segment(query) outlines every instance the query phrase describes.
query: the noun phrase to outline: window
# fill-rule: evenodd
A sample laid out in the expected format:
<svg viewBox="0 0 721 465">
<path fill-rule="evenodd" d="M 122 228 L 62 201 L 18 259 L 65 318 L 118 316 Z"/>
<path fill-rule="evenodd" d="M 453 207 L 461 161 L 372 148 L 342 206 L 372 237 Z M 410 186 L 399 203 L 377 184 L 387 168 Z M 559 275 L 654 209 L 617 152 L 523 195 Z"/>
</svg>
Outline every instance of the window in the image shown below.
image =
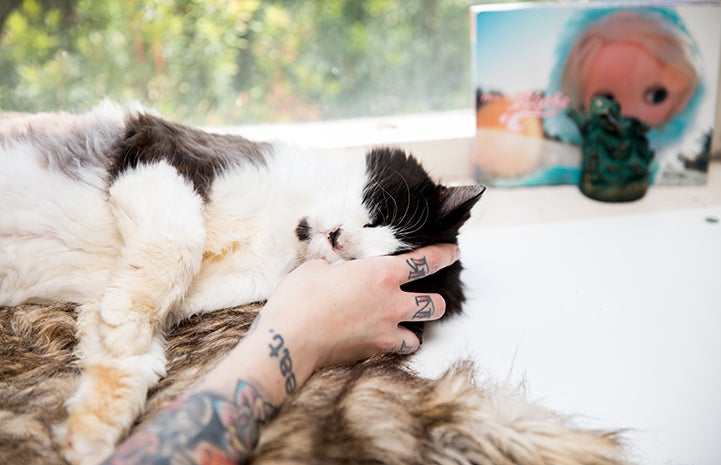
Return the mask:
<svg viewBox="0 0 721 465">
<path fill-rule="evenodd" d="M 0 109 L 18 111 L 78 110 L 90 107 L 105 97 L 120 100 L 135 99 L 174 119 L 205 126 L 320 120 L 367 116 L 433 112 L 471 107 L 468 1 L 458 0 L 124 0 L 4 0 L 0 8 Z"/>
</svg>

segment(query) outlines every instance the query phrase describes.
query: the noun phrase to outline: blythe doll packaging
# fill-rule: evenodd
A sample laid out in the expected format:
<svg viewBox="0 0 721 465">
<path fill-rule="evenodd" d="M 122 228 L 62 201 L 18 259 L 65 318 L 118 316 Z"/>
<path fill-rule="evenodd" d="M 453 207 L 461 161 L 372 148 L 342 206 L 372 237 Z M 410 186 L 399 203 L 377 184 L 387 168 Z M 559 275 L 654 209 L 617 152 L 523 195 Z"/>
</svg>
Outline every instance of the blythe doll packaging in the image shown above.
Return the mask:
<svg viewBox="0 0 721 465">
<path fill-rule="evenodd" d="M 719 83 L 719 58 L 721 54 L 721 5 L 717 3 L 549 3 L 530 3 L 483 5 L 472 8 L 472 35 L 477 124 L 475 158 L 477 176 L 485 183 L 502 186 L 554 184 L 578 184 L 586 195 L 603 200 L 630 200 L 641 197 L 649 184 L 704 184 L 706 177 Z"/>
</svg>

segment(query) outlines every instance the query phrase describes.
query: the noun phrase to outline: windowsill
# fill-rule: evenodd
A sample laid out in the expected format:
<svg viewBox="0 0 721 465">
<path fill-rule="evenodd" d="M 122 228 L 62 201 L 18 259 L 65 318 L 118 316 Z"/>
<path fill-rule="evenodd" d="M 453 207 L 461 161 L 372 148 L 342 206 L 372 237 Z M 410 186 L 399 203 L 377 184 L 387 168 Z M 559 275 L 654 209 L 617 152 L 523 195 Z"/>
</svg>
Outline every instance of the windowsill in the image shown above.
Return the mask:
<svg viewBox="0 0 721 465">
<path fill-rule="evenodd" d="M 470 221 L 486 228 L 490 228 L 555 222 L 571 220 L 589 219 L 686 210 L 721 206 L 721 160 L 714 159 L 710 164 L 706 184 L 693 186 L 657 185 L 651 186 L 643 198 L 632 202 L 609 203 L 592 200 L 583 195 L 576 185 L 500 188 L 491 188 L 487 190 L 482 201 L 477 206 Z"/>
<path fill-rule="evenodd" d="M 371 117 L 303 123 L 288 123 L 219 127 L 209 129 L 215 132 L 238 134 L 254 140 L 271 141 L 316 148 L 325 152 L 342 155 L 363 153 L 372 146 L 383 145 L 399 146 L 415 155 L 435 178 L 450 183 L 467 182 L 473 179 L 473 149 L 475 134 L 475 114 L 473 108 L 459 110 L 410 115 Z M 717 160 L 721 153 L 721 117 L 714 135 L 714 156 Z M 517 188 L 519 192 L 530 191 L 537 195 L 539 188 Z M 662 186 L 670 191 L 679 191 L 677 186 Z M 707 183 L 711 183 L 712 175 Z"/>
<path fill-rule="evenodd" d="M 213 128 L 218 132 L 239 134 L 254 140 L 274 141 L 288 143 L 304 147 L 313 147 L 331 153 L 345 154 L 362 153 L 369 147 L 379 145 L 390 145 L 399 146 L 414 154 L 433 175 L 443 181 L 455 182 L 472 179 L 472 148 L 475 126 L 474 113 L 471 109 L 414 115 L 406 115 L 363 118 L 304 123 L 272 124 Z"/>
</svg>

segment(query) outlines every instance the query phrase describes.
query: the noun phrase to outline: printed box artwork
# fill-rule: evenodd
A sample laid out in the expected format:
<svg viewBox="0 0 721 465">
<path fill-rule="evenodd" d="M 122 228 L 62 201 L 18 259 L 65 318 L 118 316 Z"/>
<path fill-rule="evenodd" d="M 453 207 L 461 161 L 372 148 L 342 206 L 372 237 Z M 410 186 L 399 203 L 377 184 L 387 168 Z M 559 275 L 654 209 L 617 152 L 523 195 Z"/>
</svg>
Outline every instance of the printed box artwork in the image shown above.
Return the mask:
<svg viewBox="0 0 721 465">
<path fill-rule="evenodd" d="M 706 181 L 719 78 L 719 59 L 721 55 L 721 6 L 717 3 L 657 3 L 652 6 L 596 2 L 582 3 L 534 3 L 492 4 L 472 7 L 473 80 L 476 93 L 476 121 L 475 168 L 480 181 L 495 186 L 562 184 L 584 184 L 586 156 L 601 147 L 611 157 L 629 157 L 628 165 L 607 165 L 611 173 L 619 167 L 645 173 L 645 184 L 702 184 Z"/>
</svg>

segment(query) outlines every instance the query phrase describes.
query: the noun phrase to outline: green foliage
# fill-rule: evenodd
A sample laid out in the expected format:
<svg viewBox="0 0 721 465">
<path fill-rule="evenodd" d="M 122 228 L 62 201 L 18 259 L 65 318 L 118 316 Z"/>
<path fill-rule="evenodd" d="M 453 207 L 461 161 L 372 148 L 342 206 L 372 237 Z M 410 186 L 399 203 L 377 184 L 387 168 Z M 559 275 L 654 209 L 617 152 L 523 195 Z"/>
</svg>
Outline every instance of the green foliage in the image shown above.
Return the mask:
<svg viewBox="0 0 721 465">
<path fill-rule="evenodd" d="M 105 97 L 122 100 L 136 99 L 172 117 L 196 124 L 230 124 L 277 121 L 297 121 L 461 108 L 472 106 L 469 78 L 468 2 L 463 0 L 122 0 L 3 0 L 10 2 L 0 10 L 0 110 L 39 111 L 88 108 Z"/>
</svg>

